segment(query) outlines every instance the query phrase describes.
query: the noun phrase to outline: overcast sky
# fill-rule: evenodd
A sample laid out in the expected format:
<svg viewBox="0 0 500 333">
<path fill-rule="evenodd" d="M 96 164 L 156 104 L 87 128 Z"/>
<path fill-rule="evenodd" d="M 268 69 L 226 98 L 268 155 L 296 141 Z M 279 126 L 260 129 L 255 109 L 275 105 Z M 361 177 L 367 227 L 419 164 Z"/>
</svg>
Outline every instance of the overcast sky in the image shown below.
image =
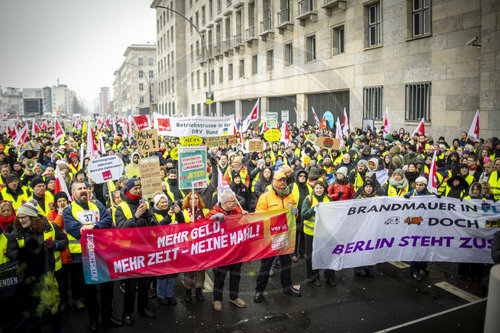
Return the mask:
<svg viewBox="0 0 500 333">
<path fill-rule="evenodd" d="M 100 87 L 107 86 L 112 87 L 114 70 L 118 68 L 124 59 L 123 55 L 128 45 L 132 44 L 155 43 L 156 37 L 156 27 L 155 10 L 150 8 L 151 0 L 87 0 L 83 1 L 63 0 L 0 0 L 0 83 L 1 87 L 36 88 L 56 85 L 58 77 L 61 84 L 65 84 L 77 93 L 93 113 L 93 100 L 98 97 Z"/>
</svg>

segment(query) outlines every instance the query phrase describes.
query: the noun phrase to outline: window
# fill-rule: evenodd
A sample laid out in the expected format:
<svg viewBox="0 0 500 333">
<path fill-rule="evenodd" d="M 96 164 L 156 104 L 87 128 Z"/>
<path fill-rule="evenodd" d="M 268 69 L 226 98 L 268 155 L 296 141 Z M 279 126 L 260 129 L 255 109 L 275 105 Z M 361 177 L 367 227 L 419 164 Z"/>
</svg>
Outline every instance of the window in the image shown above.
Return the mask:
<svg viewBox="0 0 500 333">
<path fill-rule="evenodd" d="M 267 63 L 266 65 L 267 71 L 270 71 L 274 69 L 274 54 L 273 50 L 268 50 L 267 53 Z"/>
<path fill-rule="evenodd" d="M 413 37 L 428 34 L 430 33 L 430 0 L 412 0 L 412 7 L 411 11 L 412 21 L 412 31 Z"/>
<path fill-rule="evenodd" d="M 344 26 L 341 26 L 333 28 L 332 51 L 332 55 L 336 55 L 339 54 L 344 53 Z"/>
<path fill-rule="evenodd" d="M 245 66 L 244 59 L 241 59 L 239 62 L 239 77 L 242 78 L 245 76 Z"/>
<path fill-rule="evenodd" d="M 422 82 L 424 83 L 408 84 L 405 85 L 405 121 L 419 121 L 423 118 L 425 118 L 425 121 L 430 121 L 430 106 L 431 86 L 431 82 Z"/>
<path fill-rule="evenodd" d="M 140 96 L 139 99 L 139 104 L 144 104 L 144 96 Z"/>
<path fill-rule="evenodd" d="M 228 65 L 228 80 L 233 80 L 233 65 L 232 63 Z"/>
<path fill-rule="evenodd" d="M 193 104 L 191 104 L 191 115 L 194 116 L 195 114 L 195 105 Z"/>
<path fill-rule="evenodd" d="M 316 42 L 315 35 L 313 35 L 306 38 L 306 58 L 308 62 L 316 59 Z"/>
<path fill-rule="evenodd" d="M 139 83 L 139 91 L 143 91 L 144 89 L 144 84 L 143 83 Z"/>
<path fill-rule="evenodd" d="M 257 55 L 253 55 L 252 58 L 252 75 L 257 74 L 258 70 L 257 66 L 258 64 L 258 60 Z"/>
<path fill-rule="evenodd" d="M 284 54 L 285 58 L 285 66 L 288 66 L 293 65 L 293 52 L 292 43 L 288 43 L 290 44 L 285 44 Z"/>
<path fill-rule="evenodd" d="M 222 83 L 223 81 L 223 67 L 219 67 L 219 83 Z"/>
<path fill-rule="evenodd" d="M 212 69 L 210 72 L 210 81 L 213 86 L 215 83 L 215 71 Z"/>
<path fill-rule="evenodd" d="M 206 87 L 207 85 L 207 74 L 205 71 L 203 74 L 203 86 Z"/>
<path fill-rule="evenodd" d="M 139 74 L 138 72 L 139 78 L 143 78 L 143 71 L 141 70 L 139 70 Z"/>
<path fill-rule="evenodd" d="M 383 86 L 378 86 L 374 87 L 369 87 L 363 88 L 363 118 L 372 118 L 376 120 L 382 120 L 382 108 L 383 90 Z"/>
<path fill-rule="evenodd" d="M 193 90 L 194 88 L 194 72 L 192 72 L 191 75 L 191 86 Z"/>
<path fill-rule="evenodd" d="M 192 36 L 193 32 L 193 25 L 194 24 L 193 19 L 192 15 L 189 19 L 193 24 L 190 24 L 189 23 L 190 29 L 190 33 Z"/>
<path fill-rule="evenodd" d="M 368 7 L 368 47 L 380 45 L 381 43 L 381 20 L 380 7 L 380 3 L 376 3 Z"/>
<path fill-rule="evenodd" d="M 154 63 L 153 58 L 149 58 L 148 60 L 149 66 L 153 66 Z"/>
<path fill-rule="evenodd" d="M 151 70 L 149 72 L 149 77 L 151 80 L 154 76 L 154 72 L 155 71 Z"/>
<path fill-rule="evenodd" d="M 202 25 L 205 25 L 205 16 L 206 18 L 205 10 L 205 6 L 202 6 L 201 13 L 201 21 Z"/>
<path fill-rule="evenodd" d="M 198 70 L 196 75 L 197 79 L 197 89 L 200 89 L 200 71 Z"/>
<path fill-rule="evenodd" d="M 171 80 L 172 82 L 172 92 L 175 93 L 175 80 L 173 76 Z"/>
<path fill-rule="evenodd" d="M 140 57 L 138 59 L 138 65 L 141 66 L 143 65 L 143 59 L 144 58 Z"/>
</svg>

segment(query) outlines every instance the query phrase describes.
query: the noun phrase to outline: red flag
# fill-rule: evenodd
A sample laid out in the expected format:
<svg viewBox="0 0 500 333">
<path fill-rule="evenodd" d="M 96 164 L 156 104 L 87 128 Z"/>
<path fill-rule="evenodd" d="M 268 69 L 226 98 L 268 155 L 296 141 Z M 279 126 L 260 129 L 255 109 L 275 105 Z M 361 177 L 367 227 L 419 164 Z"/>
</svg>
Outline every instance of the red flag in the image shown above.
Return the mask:
<svg viewBox="0 0 500 333">
<path fill-rule="evenodd" d="M 14 147 L 16 147 L 28 141 L 28 125 L 26 122 L 26 124 L 23 128 L 17 135 L 13 140 L 11 145 Z"/>
<path fill-rule="evenodd" d="M 319 128 L 322 129 L 322 128 L 327 129 L 327 125 L 326 118 L 324 115 Z"/>
<path fill-rule="evenodd" d="M 59 165 L 56 166 L 55 175 L 56 180 L 55 183 L 54 190 L 54 194 L 56 194 L 60 192 L 65 192 L 68 198 L 71 198 L 66 184 L 63 178 L 59 168 Z"/>
<path fill-rule="evenodd" d="M 479 114 L 479 110 L 477 110 L 474 118 L 468 133 L 469 137 L 476 139 L 474 140 L 479 140 L 479 120 L 480 122 Z"/>
<path fill-rule="evenodd" d="M 137 116 L 134 116 L 133 119 L 137 130 L 150 129 L 151 127 L 151 123 L 148 115 L 141 115 Z"/>
<path fill-rule="evenodd" d="M 349 125 L 348 118 L 345 106 L 344 109 L 344 111 L 343 126 L 342 125 L 343 131 L 342 129 L 343 134 L 347 137 L 349 136 Z"/>
<path fill-rule="evenodd" d="M 156 117 L 157 128 L 159 132 L 170 131 L 171 131 L 171 127 L 170 120 L 168 117 L 158 117 L 160 116 Z"/>
<path fill-rule="evenodd" d="M 89 127 L 87 131 L 87 154 L 92 157 L 96 158 L 99 157 L 96 143 L 95 141 L 94 132 L 89 123 Z"/>
<path fill-rule="evenodd" d="M 102 124 L 102 129 L 107 129 L 109 126 L 109 118 L 106 118 L 106 119 L 103 125 Z"/>
<path fill-rule="evenodd" d="M 259 116 L 259 108 L 260 102 L 259 104 L 260 98 L 258 98 L 252 110 L 245 120 L 244 120 L 242 124 L 241 129 L 242 132 L 246 132 L 252 122 L 258 120 Z"/>
<path fill-rule="evenodd" d="M 32 129 L 32 134 L 31 132 L 32 137 L 35 137 L 37 134 L 42 132 L 40 128 L 34 119 L 33 118 Z"/>
<path fill-rule="evenodd" d="M 319 127 L 320 123 L 319 119 L 313 107 L 312 108 L 313 116 L 314 116 L 316 123 L 317 127 L 318 125 Z"/>
<path fill-rule="evenodd" d="M 427 187 L 428 191 L 437 194 L 438 185 L 438 181 L 436 167 L 436 151 L 435 151 L 432 159 L 431 166 L 429 172 L 429 178 Z"/>
<path fill-rule="evenodd" d="M 97 130 L 100 130 L 102 126 L 103 123 L 100 117 L 99 116 L 96 120 L 96 126 Z"/>
<path fill-rule="evenodd" d="M 99 152 L 101 152 L 102 155 L 104 155 L 106 154 L 106 150 L 104 142 L 102 137 L 102 133 L 100 133 L 99 136 L 98 144 L 98 148 Z"/>
<path fill-rule="evenodd" d="M 412 136 L 416 134 L 417 134 L 425 135 L 425 120 L 423 117 L 422 119 L 413 133 Z"/>
<path fill-rule="evenodd" d="M 388 117 L 388 108 L 386 108 L 386 111 L 384 121 L 384 127 L 383 134 L 384 132 L 384 137 L 389 134 L 390 134 L 390 125 Z"/>
<path fill-rule="evenodd" d="M 59 141 L 65 134 L 63 128 L 62 130 L 62 126 L 59 123 L 57 119 L 55 120 L 54 131 L 55 141 Z"/>
</svg>

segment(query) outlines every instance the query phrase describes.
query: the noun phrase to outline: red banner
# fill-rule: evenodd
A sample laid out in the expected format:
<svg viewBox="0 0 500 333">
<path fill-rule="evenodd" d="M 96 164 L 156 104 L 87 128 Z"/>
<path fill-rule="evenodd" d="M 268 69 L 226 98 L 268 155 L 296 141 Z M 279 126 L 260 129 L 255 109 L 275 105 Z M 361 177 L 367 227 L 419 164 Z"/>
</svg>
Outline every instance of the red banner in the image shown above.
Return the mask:
<svg viewBox="0 0 500 333">
<path fill-rule="evenodd" d="M 88 284 L 145 276 L 153 276 L 200 270 L 290 253 L 295 250 L 295 218 L 288 209 L 270 212 L 231 216 L 221 223 L 216 220 L 206 220 L 202 222 L 140 228 L 91 230 L 82 234 L 81 242 L 85 279 Z"/>
</svg>

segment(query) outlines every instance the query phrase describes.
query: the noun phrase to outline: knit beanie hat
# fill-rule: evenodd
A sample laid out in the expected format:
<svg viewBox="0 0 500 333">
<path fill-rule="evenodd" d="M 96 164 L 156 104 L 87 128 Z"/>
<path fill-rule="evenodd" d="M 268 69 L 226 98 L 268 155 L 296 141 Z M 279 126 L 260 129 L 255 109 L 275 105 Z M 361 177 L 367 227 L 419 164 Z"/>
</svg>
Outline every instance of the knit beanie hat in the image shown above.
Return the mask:
<svg viewBox="0 0 500 333">
<path fill-rule="evenodd" d="M 337 174 L 341 173 L 342 174 L 346 177 L 347 177 L 348 171 L 349 170 L 345 167 L 341 167 L 337 170 Z"/>
<path fill-rule="evenodd" d="M 398 168 L 399 169 L 394 170 L 393 174 L 398 174 L 402 177 L 404 177 L 404 173 L 403 170 Z"/>
<path fill-rule="evenodd" d="M 320 178 L 320 172 L 319 168 L 315 167 L 311 167 L 309 171 L 309 179 L 315 181 L 313 180 L 318 180 L 316 179 Z"/>
<path fill-rule="evenodd" d="M 18 177 L 14 174 L 8 174 L 6 178 L 6 181 L 5 181 L 7 185 L 12 182 L 15 181 L 19 181 Z"/>
<path fill-rule="evenodd" d="M 155 209 L 159 209 L 157 205 L 160 201 L 163 197 L 164 198 L 168 201 L 168 200 L 167 196 L 163 193 L 159 194 L 157 194 L 154 198 L 154 207 Z"/>
<path fill-rule="evenodd" d="M 56 193 L 54 196 L 54 205 L 58 205 L 57 204 L 58 199 L 63 198 L 64 198 L 69 201 L 67 194 L 64 192 L 63 191 Z"/>
<path fill-rule="evenodd" d="M 420 176 L 416 178 L 415 183 L 422 183 L 426 185 L 427 185 L 428 182 L 426 178 L 421 176 Z"/>
<path fill-rule="evenodd" d="M 141 186 L 141 184 L 139 180 L 137 178 L 133 177 L 128 180 L 126 186 L 126 190 L 129 191 L 135 186 Z"/>
<path fill-rule="evenodd" d="M 31 188 L 33 188 L 40 184 L 45 184 L 44 180 L 41 177 L 37 176 L 33 178 L 30 185 L 31 185 Z"/>
<path fill-rule="evenodd" d="M 26 202 L 19 207 L 17 211 L 18 216 L 21 215 L 25 215 L 29 216 L 34 217 L 38 216 L 39 211 L 38 211 L 37 207 L 30 202 Z"/>
</svg>

